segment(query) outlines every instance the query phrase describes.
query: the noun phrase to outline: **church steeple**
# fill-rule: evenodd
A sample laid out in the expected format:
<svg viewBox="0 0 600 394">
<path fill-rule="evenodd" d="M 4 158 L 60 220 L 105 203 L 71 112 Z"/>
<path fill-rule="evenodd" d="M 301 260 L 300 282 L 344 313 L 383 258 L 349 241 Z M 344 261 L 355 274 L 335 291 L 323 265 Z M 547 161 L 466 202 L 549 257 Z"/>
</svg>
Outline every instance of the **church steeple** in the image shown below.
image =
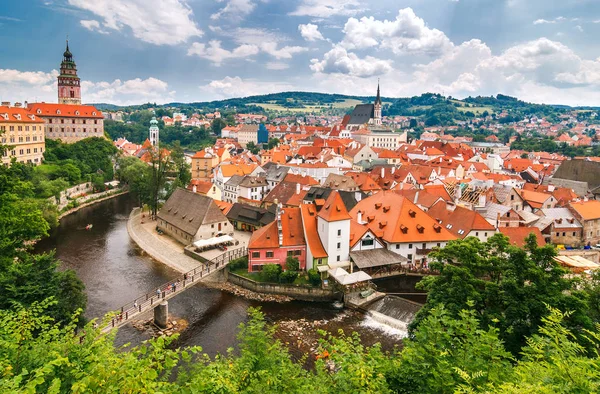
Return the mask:
<svg viewBox="0 0 600 394">
<path fill-rule="evenodd" d="M 58 77 L 58 100 L 59 104 L 74 104 L 78 105 L 81 104 L 80 85 L 80 80 L 77 74 L 77 70 L 76 65 L 73 59 L 73 56 L 69 48 L 69 43 L 67 38 L 65 51 L 63 54 L 63 59 L 60 68 L 60 74 Z"/>
<path fill-rule="evenodd" d="M 378 79 L 377 94 L 374 104 L 374 114 L 373 123 L 378 126 L 382 125 L 382 104 L 381 100 L 380 91 L 379 81 Z"/>
</svg>

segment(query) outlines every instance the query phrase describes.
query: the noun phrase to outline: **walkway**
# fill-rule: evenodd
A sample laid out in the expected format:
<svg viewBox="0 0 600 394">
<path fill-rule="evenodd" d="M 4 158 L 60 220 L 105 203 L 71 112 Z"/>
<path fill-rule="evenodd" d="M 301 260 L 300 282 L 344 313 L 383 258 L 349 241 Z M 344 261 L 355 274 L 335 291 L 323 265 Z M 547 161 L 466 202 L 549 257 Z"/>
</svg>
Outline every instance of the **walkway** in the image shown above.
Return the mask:
<svg viewBox="0 0 600 394">
<path fill-rule="evenodd" d="M 131 213 L 127 225 L 127 229 L 130 237 L 138 246 L 154 259 L 182 273 L 188 272 L 198 267 L 200 263 L 196 260 L 184 254 L 183 246 L 179 244 L 166 235 L 158 235 L 155 230 L 156 222 L 150 221 L 147 217 L 145 225 L 141 223 L 141 212 L 139 208 L 135 208 Z"/>
</svg>

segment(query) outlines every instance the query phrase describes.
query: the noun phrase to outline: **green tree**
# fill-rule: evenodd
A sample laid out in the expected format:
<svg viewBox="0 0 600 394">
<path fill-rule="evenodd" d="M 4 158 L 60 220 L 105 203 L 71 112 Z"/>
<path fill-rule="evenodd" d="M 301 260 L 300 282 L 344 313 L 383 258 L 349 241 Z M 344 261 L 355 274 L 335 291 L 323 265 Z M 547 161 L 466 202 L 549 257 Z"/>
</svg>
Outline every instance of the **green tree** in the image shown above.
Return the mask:
<svg viewBox="0 0 600 394">
<path fill-rule="evenodd" d="M 567 276 L 567 271 L 554 261 L 555 250 L 552 246 L 538 247 L 534 235 L 529 235 L 525 248 L 510 246 L 507 238 L 501 234 L 496 234 L 484 244 L 474 237 L 469 237 L 464 240 L 451 241 L 446 247 L 435 251 L 429 255 L 434 261 L 429 265 L 440 274 L 424 278 L 417 286 L 428 291 L 427 303 L 417 314 L 411 326 L 411 332 L 437 307 L 444 304 L 451 316 L 458 317 L 461 311 L 469 308 L 471 301 L 484 328 L 493 326 L 499 328 L 499 335 L 511 352 L 516 356 L 525 344 L 526 338 L 537 332 L 542 320 L 548 313 L 547 305 L 563 310 L 572 312 L 566 322 L 576 333 L 593 326 L 588 314 L 588 307 L 585 294 L 577 288 L 577 281 Z"/>
<path fill-rule="evenodd" d="M 278 146 L 280 142 L 281 141 L 277 138 L 270 138 L 267 144 L 267 149 L 271 149 Z"/>
<path fill-rule="evenodd" d="M 276 283 L 279 281 L 279 277 L 282 271 L 281 265 L 277 264 L 265 264 L 262 269 L 261 274 L 265 280 L 271 282 Z"/>
<path fill-rule="evenodd" d="M 211 129 L 214 135 L 219 136 L 221 135 L 221 130 L 228 125 L 227 124 L 222 118 L 217 118 L 212 121 L 211 125 Z"/>
<path fill-rule="evenodd" d="M 286 259 L 286 270 L 291 271 L 299 271 L 300 269 L 300 264 L 298 258 L 290 256 L 289 255 Z"/>
<path fill-rule="evenodd" d="M 258 154 L 260 150 L 260 148 L 253 142 L 251 141 L 247 143 L 246 148 L 249 151 L 254 154 Z"/>
</svg>

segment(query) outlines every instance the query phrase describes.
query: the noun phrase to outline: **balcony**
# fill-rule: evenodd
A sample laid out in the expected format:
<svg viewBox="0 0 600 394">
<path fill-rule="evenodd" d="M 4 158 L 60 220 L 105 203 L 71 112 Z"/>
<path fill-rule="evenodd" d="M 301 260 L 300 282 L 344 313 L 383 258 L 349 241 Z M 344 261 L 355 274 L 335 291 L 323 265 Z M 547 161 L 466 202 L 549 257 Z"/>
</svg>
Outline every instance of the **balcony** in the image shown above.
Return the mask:
<svg viewBox="0 0 600 394">
<path fill-rule="evenodd" d="M 417 255 L 421 255 L 422 256 L 427 255 L 433 250 L 430 248 L 416 248 L 416 251 Z"/>
</svg>

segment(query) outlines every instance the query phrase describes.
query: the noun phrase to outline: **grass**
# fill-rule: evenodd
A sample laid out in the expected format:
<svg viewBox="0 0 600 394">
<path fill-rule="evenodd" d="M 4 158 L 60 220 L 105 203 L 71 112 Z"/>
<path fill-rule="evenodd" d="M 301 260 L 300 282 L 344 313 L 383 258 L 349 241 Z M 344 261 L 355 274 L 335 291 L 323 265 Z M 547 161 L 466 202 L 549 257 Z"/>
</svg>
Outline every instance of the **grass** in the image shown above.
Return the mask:
<svg viewBox="0 0 600 394">
<path fill-rule="evenodd" d="M 268 281 L 264 279 L 260 272 L 248 272 L 246 268 L 238 268 L 240 269 L 231 270 L 231 272 L 235 274 L 260 283 L 274 283 Z M 305 286 L 312 286 L 309 282 L 306 277 L 306 272 L 300 272 L 300 274 L 296 280 L 292 284 L 282 283 L 280 284 L 284 285 Z"/>
<path fill-rule="evenodd" d="M 486 111 L 491 114 L 495 112 L 492 107 L 488 106 L 482 106 L 478 107 L 458 107 L 457 110 L 463 112 L 468 112 L 468 111 L 472 112 L 477 115 L 479 115 Z"/>
<path fill-rule="evenodd" d="M 248 105 L 254 105 L 259 106 L 266 110 L 274 111 L 287 112 L 317 112 L 321 110 L 325 110 L 329 109 L 329 104 L 321 105 L 306 105 L 302 108 L 291 108 L 285 107 L 281 105 L 271 102 L 269 103 L 251 103 Z M 362 101 L 354 99 L 347 99 L 343 101 L 332 103 L 332 108 L 351 108 L 358 104 L 362 104 Z"/>
</svg>

